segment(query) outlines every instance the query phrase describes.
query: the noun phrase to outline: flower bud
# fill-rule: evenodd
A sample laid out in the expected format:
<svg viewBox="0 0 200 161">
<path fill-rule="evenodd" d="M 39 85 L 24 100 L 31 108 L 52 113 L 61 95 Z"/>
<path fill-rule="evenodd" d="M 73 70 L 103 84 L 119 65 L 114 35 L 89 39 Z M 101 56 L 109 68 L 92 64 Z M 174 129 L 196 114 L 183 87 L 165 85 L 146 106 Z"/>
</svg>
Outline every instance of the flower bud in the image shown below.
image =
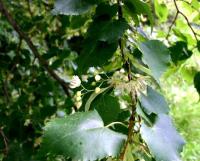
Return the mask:
<svg viewBox="0 0 200 161">
<path fill-rule="evenodd" d="M 102 90 L 98 87 L 95 88 L 95 93 L 97 94 Z"/>
<path fill-rule="evenodd" d="M 81 100 L 81 97 L 79 96 L 77 96 L 76 99 L 77 102 Z"/>
<path fill-rule="evenodd" d="M 100 75 L 96 75 L 95 78 L 96 81 L 100 81 L 101 80 L 101 76 Z"/>
<path fill-rule="evenodd" d="M 92 86 L 96 86 L 96 82 L 92 82 L 91 84 Z"/>
<path fill-rule="evenodd" d="M 81 107 L 82 103 L 81 101 L 77 102 L 76 101 L 75 106 L 79 109 Z"/>
<path fill-rule="evenodd" d="M 79 96 L 80 97 L 82 93 L 80 92 L 82 91 L 77 91 L 76 96 Z"/>
</svg>

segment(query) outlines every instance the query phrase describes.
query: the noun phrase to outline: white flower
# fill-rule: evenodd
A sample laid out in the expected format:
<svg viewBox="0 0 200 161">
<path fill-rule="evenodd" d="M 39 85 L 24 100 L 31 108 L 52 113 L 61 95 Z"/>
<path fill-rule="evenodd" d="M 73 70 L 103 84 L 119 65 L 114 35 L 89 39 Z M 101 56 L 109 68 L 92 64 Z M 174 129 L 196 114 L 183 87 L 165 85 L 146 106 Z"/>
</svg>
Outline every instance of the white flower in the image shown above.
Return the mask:
<svg viewBox="0 0 200 161">
<path fill-rule="evenodd" d="M 76 88 L 80 86 L 81 85 L 81 81 L 77 75 L 76 75 L 74 76 L 73 76 L 69 86 L 71 88 Z"/>
<path fill-rule="evenodd" d="M 100 81 L 101 80 L 101 76 L 100 75 L 96 75 L 95 78 L 96 81 Z"/>
<path fill-rule="evenodd" d="M 102 90 L 98 87 L 95 88 L 95 93 L 97 94 Z"/>
</svg>

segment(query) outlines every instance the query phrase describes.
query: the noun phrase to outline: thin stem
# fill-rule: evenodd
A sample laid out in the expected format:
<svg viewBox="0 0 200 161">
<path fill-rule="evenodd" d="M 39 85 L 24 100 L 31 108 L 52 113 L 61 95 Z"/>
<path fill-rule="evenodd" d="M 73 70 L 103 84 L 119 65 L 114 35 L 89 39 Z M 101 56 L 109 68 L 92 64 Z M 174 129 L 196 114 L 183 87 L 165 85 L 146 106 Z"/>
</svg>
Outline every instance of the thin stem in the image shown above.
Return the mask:
<svg viewBox="0 0 200 161">
<path fill-rule="evenodd" d="M 171 30 L 172 26 L 173 26 L 178 16 L 178 14 L 181 14 L 184 18 L 186 21 L 188 26 L 191 30 L 197 42 L 198 40 L 197 35 L 191 25 L 187 17 L 184 13 L 180 11 L 176 2 L 176 0 L 173 0 L 175 7 L 177 12 L 175 18 L 172 23 L 170 27 L 169 31 L 166 38 L 168 41 L 169 34 Z"/>
<path fill-rule="evenodd" d="M 8 153 L 8 149 L 9 151 L 7 140 L 8 142 L 8 140 L 4 133 L 2 129 L 0 127 L 0 133 L 3 138 L 4 144 L 5 145 L 4 154 L 7 155 Z"/>
<path fill-rule="evenodd" d="M 175 23 L 178 16 L 179 12 L 177 11 L 173 21 L 172 22 L 169 28 L 168 33 L 166 37 L 167 41 L 168 40 L 170 33 L 170 32 L 172 28 Z"/>
<path fill-rule="evenodd" d="M 114 125 L 118 124 L 123 126 L 126 127 L 128 126 L 121 122 L 113 122 L 111 123 L 106 126 L 107 128 Z"/>
<path fill-rule="evenodd" d="M 91 92 L 95 90 L 89 90 L 81 84 L 81 86 L 83 89 L 84 90 L 88 91 L 86 92 Z"/>
</svg>

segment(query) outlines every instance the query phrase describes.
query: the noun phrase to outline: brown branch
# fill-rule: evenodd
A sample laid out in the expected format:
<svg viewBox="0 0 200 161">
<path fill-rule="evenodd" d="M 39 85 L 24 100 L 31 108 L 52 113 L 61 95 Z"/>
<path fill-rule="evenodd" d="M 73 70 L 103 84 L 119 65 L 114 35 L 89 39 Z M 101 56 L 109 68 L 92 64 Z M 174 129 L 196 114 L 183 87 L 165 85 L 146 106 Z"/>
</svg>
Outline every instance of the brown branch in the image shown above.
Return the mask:
<svg viewBox="0 0 200 161">
<path fill-rule="evenodd" d="M 127 138 L 123 151 L 121 153 L 119 158 L 123 161 L 125 156 L 126 150 L 128 146 L 129 143 L 132 143 L 132 138 L 135 124 L 136 110 L 137 99 L 137 95 L 136 91 L 133 91 L 130 93 L 132 102 L 131 106 L 132 112 L 131 110 L 131 115 L 129 119 L 128 134 Z"/>
<path fill-rule="evenodd" d="M 128 134 L 126 142 L 122 152 L 121 153 L 119 157 L 119 159 L 123 161 L 125 156 L 126 150 L 128 146 L 128 144 L 132 142 L 132 138 L 135 124 L 136 110 L 137 99 L 137 95 L 136 91 L 132 91 L 130 92 L 131 100 L 131 115 L 129 119 L 128 132 Z M 124 50 L 122 39 L 119 39 L 119 44 L 120 50 L 122 57 L 122 58 L 124 62 L 125 69 L 128 73 L 128 78 L 130 82 L 132 79 L 131 73 L 131 69 L 130 60 L 126 60 Z M 121 4 L 121 0 L 119 0 L 117 1 L 118 7 L 118 19 L 124 18 L 123 17 L 123 16 Z"/>
<path fill-rule="evenodd" d="M 186 21 L 188 26 L 191 30 L 197 42 L 198 40 L 197 35 L 191 25 L 187 17 L 184 13 L 180 11 L 176 2 L 176 0 L 173 0 L 175 7 L 177 12 L 174 20 L 171 25 L 168 33 L 166 39 L 168 39 L 169 35 L 169 31 L 170 33 L 171 29 L 175 22 L 177 18 L 178 14 L 181 14 L 184 18 Z"/>
<path fill-rule="evenodd" d="M 4 133 L 2 129 L 0 127 L 0 133 L 3 139 L 4 145 L 5 145 L 5 149 L 3 151 L 5 155 L 7 155 L 9 150 L 8 146 L 8 142 L 7 144 L 8 140 Z"/>
<path fill-rule="evenodd" d="M 13 18 L 11 14 L 7 11 L 2 0 L 0 0 L 0 12 L 6 17 L 8 21 L 16 31 L 22 39 L 24 39 L 27 44 L 36 58 L 39 60 L 40 65 L 44 67 L 45 69 L 50 75 L 53 78 L 60 84 L 64 91 L 65 91 L 66 95 L 70 97 L 70 94 L 68 88 L 68 84 L 64 82 L 64 80 L 59 77 L 49 66 L 47 62 L 41 57 L 37 49 L 34 45 L 30 38 L 22 31 L 16 22 Z"/>
</svg>

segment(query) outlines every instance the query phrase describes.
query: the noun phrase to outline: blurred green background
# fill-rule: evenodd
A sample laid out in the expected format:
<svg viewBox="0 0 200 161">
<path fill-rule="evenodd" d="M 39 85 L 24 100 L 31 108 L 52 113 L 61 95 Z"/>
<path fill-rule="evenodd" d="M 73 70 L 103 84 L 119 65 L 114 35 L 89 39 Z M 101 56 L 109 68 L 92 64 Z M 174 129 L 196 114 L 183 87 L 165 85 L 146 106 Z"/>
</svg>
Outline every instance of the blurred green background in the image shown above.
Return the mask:
<svg viewBox="0 0 200 161">
<path fill-rule="evenodd" d="M 192 57 L 182 64 L 178 70 L 175 67 L 169 70 L 163 78 L 162 80 L 163 88 L 166 97 L 170 103 L 171 111 L 171 115 L 173 116 L 174 122 L 178 130 L 185 139 L 186 143 L 182 155 L 184 161 L 200 161 L 200 106 L 199 95 L 194 87 L 192 78 L 194 73 L 200 69 L 200 54 L 196 51 Z"/>
</svg>

